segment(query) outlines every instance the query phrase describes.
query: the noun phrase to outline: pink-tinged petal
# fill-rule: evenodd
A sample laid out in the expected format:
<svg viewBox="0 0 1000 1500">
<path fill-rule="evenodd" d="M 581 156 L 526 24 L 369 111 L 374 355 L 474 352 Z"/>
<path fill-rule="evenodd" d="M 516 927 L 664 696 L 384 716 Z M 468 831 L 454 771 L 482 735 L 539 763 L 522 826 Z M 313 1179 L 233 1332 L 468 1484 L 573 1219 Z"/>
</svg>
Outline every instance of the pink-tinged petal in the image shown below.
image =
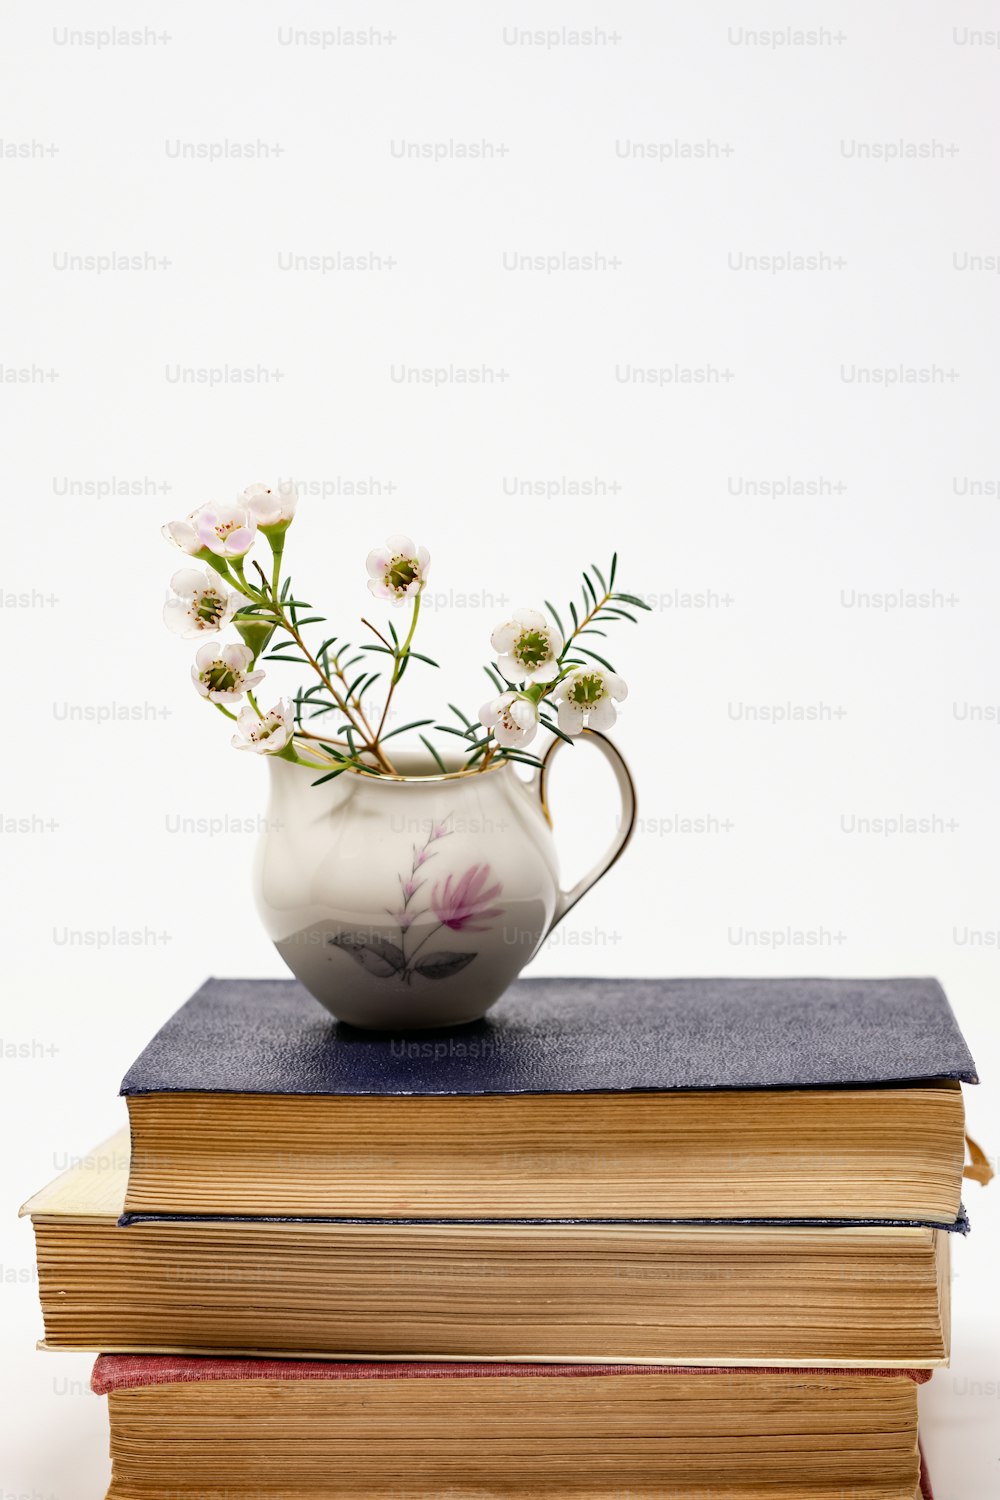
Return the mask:
<svg viewBox="0 0 1000 1500">
<path fill-rule="evenodd" d="M 240 696 L 245 691 L 251 690 L 264 680 L 266 674 L 262 670 L 251 673 L 245 677 L 239 690 Z"/>
<path fill-rule="evenodd" d="M 207 643 L 199 647 L 196 653 L 195 660 L 197 668 L 201 671 L 206 670 L 217 657 L 217 649 L 215 645 L 211 643 Z"/>
<path fill-rule="evenodd" d="M 386 546 L 392 556 L 400 555 L 409 558 L 415 556 L 415 545 L 411 538 L 404 534 L 393 534 L 386 539 Z"/>
<path fill-rule="evenodd" d="M 245 527 L 240 527 L 229 533 L 225 543 L 225 554 L 229 556 L 242 556 L 251 548 L 255 540 L 255 531 Z"/>
<path fill-rule="evenodd" d="M 366 561 L 367 572 L 374 579 L 383 577 L 391 562 L 391 555 L 387 550 L 379 548 L 369 552 Z"/>
<path fill-rule="evenodd" d="M 416 556 L 420 569 L 422 575 L 426 575 L 430 562 L 430 555 L 427 549 L 421 546 L 417 549 Z"/>
<path fill-rule="evenodd" d="M 191 672 L 193 682 L 196 689 L 201 696 L 205 697 L 209 697 L 209 691 L 207 685 L 202 681 L 197 669 L 198 668 L 192 667 Z"/>
</svg>

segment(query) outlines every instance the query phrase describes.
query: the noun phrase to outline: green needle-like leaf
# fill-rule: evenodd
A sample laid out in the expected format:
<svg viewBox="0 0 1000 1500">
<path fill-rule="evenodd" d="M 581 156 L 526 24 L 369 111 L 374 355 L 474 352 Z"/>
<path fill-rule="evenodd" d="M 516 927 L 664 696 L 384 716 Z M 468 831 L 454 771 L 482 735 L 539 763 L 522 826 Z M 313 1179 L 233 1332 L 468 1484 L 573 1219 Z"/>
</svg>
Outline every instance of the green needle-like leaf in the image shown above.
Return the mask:
<svg viewBox="0 0 1000 1500">
<path fill-rule="evenodd" d="M 437 750 L 429 740 L 422 734 L 419 737 L 436 762 L 442 774 L 447 774 L 447 768 L 445 764 Z"/>
<path fill-rule="evenodd" d="M 464 741 L 468 742 L 469 734 L 474 732 L 471 724 L 467 730 L 460 730 L 448 725 L 439 724 L 435 726 L 436 732 L 441 732 L 450 734 L 457 737 L 463 738 Z"/>
<path fill-rule="evenodd" d="M 556 625 L 561 636 L 565 639 L 565 631 L 558 613 L 551 601 L 545 600 L 544 602 Z"/>
<path fill-rule="evenodd" d="M 394 729 L 381 736 L 381 740 L 384 741 L 394 736 L 416 728 L 420 728 L 434 723 L 433 719 L 424 719 L 422 720 L 414 721 Z"/>
<path fill-rule="evenodd" d="M 541 768 L 542 764 L 541 760 L 525 752 L 506 748 L 499 750 L 498 754 L 504 759 L 517 761 L 521 763 L 527 764 L 535 768 Z"/>
<path fill-rule="evenodd" d="M 598 601 L 596 591 L 590 579 L 589 575 L 585 570 L 582 575 L 586 591 L 589 591 L 594 609 L 598 609 Z M 590 607 L 588 604 L 588 613 Z"/>
<path fill-rule="evenodd" d="M 608 660 L 589 650 L 577 647 L 579 654 L 597 661 L 601 665 L 605 667 L 608 671 L 615 672 L 616 670 Z"/>
</svg>

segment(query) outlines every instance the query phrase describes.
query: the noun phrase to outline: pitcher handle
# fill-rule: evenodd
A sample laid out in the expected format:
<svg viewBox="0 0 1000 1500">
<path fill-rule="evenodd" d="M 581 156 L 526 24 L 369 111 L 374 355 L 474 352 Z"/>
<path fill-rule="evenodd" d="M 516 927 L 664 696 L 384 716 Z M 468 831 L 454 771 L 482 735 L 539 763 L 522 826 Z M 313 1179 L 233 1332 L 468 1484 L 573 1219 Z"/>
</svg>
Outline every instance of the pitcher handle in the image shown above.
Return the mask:
<svg viewBox="0 0 1000 1500">
<path fill-rule="evenodd" d="M 553 918 L 545 934 L 546 938 L 581 898 L 612 866 L 623 852 L 633 834 L 636 820 L 636 796 L 634 784 L 626 763 L 612 741 L 596 730 L 583 729 L 580 739 L 594 746 L 605 758 L 613 770 L 621 799 L 621 815 L 617 833 L 606 853 L 569 891 L 558 890 Z M 551 829 L 552 819 L 546 798 L 547 777 L 553 757 L 566 741 L 556 738 L 545 753 L 538 776 L 537 789 L 542 811 Z"/>
</svg>

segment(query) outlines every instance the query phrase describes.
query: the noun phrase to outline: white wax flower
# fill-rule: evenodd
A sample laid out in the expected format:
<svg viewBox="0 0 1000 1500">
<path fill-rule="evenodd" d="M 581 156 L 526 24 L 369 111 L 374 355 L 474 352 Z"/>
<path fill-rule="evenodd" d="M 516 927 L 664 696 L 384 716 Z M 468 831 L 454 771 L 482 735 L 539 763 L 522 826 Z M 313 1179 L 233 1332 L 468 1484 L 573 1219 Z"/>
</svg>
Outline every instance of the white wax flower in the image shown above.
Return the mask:
<svg viewBox="0 0 1000 1500">
<path fill-rule="evenodd" d="M 497 666 L 506 681 L 521 683 L 550 682 L 559 674 L 558 658 L 563 646 L 561 635 L 539 610 L 519 609 L 514 611 L 512 618 L 495 628 L 491 636 L 491 643 L 497 654 Z"/>
<path fill-rule="evenodd" d="M 580 733 L 584 727 L 600 730 L 608 729 L 616 723 L 617 712 L 614 700 L 623 701 L 628 695 L 628 686 L 619 675 L 598 667 L 577 668 L 558 684 L 553 696 L 558 706 L 557 722 L 560 729 L 566 734 L 574 736 Z"/>
<path fill-rule="evenodd" d="M 198 650 L 192 670 L 192 679 L 199 694 L 215 703 L 228 704 L 238 702 L 245 693 L 262 681 L 265 675 L 263 671 L 250 671 L 254 658 L 250 648 L 242 644 L 232 644 L 220 647 L 208 642 Z"/>
<path fill-rule="evenodd" d="M 174 574 L 169 583 L 174 596 L 164 604 L 163 617 L 169 629 L 184 638 L 194 638 L 203 634 L 217 633 L 229 624 L 240 602 L 239 596 L 225 586 L 220 576 L 208 568 L 203 571 L 186 567 Z"/>
<path fill-rule="evenodd" d="M 266 533 L 272 530 L 285 530 L 295 515 L 298 496 L 293 484 L 283 483 L 272 487 L 257 483 L 246 488 L 237 502 L 251 511 L 260 530 Z"/>
<path fill-rule="evenodd" d="M 230 741 L 234 748 L 265 754 L 279 753 L 288 745 L 293 735 L 294 725 L 293 707 L 288 699 L 283 698 L 262 717 L 248 704 L 239 713 L 237 719 L 237 731 Z"/>
<path fill-rule="evenodd" d="M 190 555 L 203 555 L 207 552 L 223 557 L 241 557 L 250 549 L 255 539 L 257 524 L 256 518 L 246 505 L 239 503 L 232 505 L 202 505 L 183 520 L 170 522 L 162 527 L 162 534 Z"/>
<path fill-rule="evenodd" d="M 498 696 L 483 705 L 479 712 L 480 724 L 492 731 L 497 744 L 504 748 L 523 747 L 530 743 L 538 729 L 538 709 L 536 703 L 513 690 Z"/>
<path fill-rule="evenodd" d="M 368 588 L 374 597 L 389 600 L 395 605 L 403 604 L 406 600 L 419 594 L 425 585 L 431 557 L 425 548 L 416 546 L 410 537 L 402 534 L 395 534 L 387 538 L 385 547 L 373 549 L 367 556 Z"/>
</svg>

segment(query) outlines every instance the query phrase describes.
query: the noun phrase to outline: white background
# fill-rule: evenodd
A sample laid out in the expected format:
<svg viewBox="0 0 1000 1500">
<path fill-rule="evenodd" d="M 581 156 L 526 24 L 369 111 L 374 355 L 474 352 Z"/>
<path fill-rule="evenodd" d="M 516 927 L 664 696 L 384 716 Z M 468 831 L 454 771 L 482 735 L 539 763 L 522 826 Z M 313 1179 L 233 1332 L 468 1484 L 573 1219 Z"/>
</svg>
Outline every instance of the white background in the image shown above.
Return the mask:
<svg viewBox="0 0 1000 1500">
<path fill-rule="evenodd" d="M 722 5 L 298 4 L 6 5 L 4 21 L 1 400 L 7 444 L 1 589 L 5 668 L 3 1117 L 7 1161 L 2 1255 L 6 1447 L 0 1497 L 93 1498 L 107 1479 L 105 1413 L 86 1389 L 89 1359 L 40 1355 L 30 1227 L 11 1218 L 19 1201 L 124 1121 L 119 1077 L 150 1034 L 209 973 L 281 974 L 250 903 L 248 865 L 265 794 L 263 765 L 229 750 L 227 728 L 191 691 L 188 647 L 162 629 L 160 603 L 180 556 L 159 537 L 160 523 L 255 482 L 293 477 L 304 489 L 288 552 L 299 588 L 347 630 L 366 607 L 363 556 L 391 530 L 410 530 L 433 554 L 425 646 L 445 670 L 407 678 L 406 709 L 480 704 L 488 633 L 513 604 L 568 597 L 581 566 L 620 550 L 622 587 L 651 597 L 654 611 L 608 646 L 632 690 L 617 736 L 639 782 L 642 827 L 627 856 L 535 962 L 535 972 L 935 974 L 945 983 L 987 1082 L 968 1097 L 972 1131 L 996 1153 L 1000 691 L 997 650 L 1000 469 L 995 435 L 997 298 L 998 217 L 995 186 L 999 49 L 981 37 L 998 19 L 989 4 Z M 996 1192 L 969 1187 L 974 1236 L 956 1248 L 954 1364 L 922 1393 L 926 1445 L 942 1500 L 984 1500 L 995 1493 L 998 1446 Z M 581 866 L 609 835 L 597 766 L 564 754 L 555 811 L 569 866 Z M 480 385 L 399 382 L 399 368 L 492 370 Z M 378 256 L 375 270 L 289 270 L 287 257 Z M 525 44 L 523 28 L 598 27 L 592 44 Z M 512 257 L 590 256 L 600 269 L 513 270 Z M 818 256 L 821 269 L 750 271 L 744 256 Z M 66 257 L 139 256 L 143 270 L 71 270 Z M 768 47 L 746 33 L 811 27 L 814 40 Z M 288 39 L 338 28 L 365 30 L 368 45 Z M 265 373 L 253 384 L 176 378 L 229 368 Z M 925 371 L 914 383 L 860 383 L 858 371 Z M 87 31 L 137 31 L 139 45 L 100 45 Z M 917 820 L 905 832 L 859 832 L 870 819 Z M 859 605 L 858 594 L 895 596 L 896 608 Z M 669 374 L 639 385 L 635 367 Z"/>
</svg>

